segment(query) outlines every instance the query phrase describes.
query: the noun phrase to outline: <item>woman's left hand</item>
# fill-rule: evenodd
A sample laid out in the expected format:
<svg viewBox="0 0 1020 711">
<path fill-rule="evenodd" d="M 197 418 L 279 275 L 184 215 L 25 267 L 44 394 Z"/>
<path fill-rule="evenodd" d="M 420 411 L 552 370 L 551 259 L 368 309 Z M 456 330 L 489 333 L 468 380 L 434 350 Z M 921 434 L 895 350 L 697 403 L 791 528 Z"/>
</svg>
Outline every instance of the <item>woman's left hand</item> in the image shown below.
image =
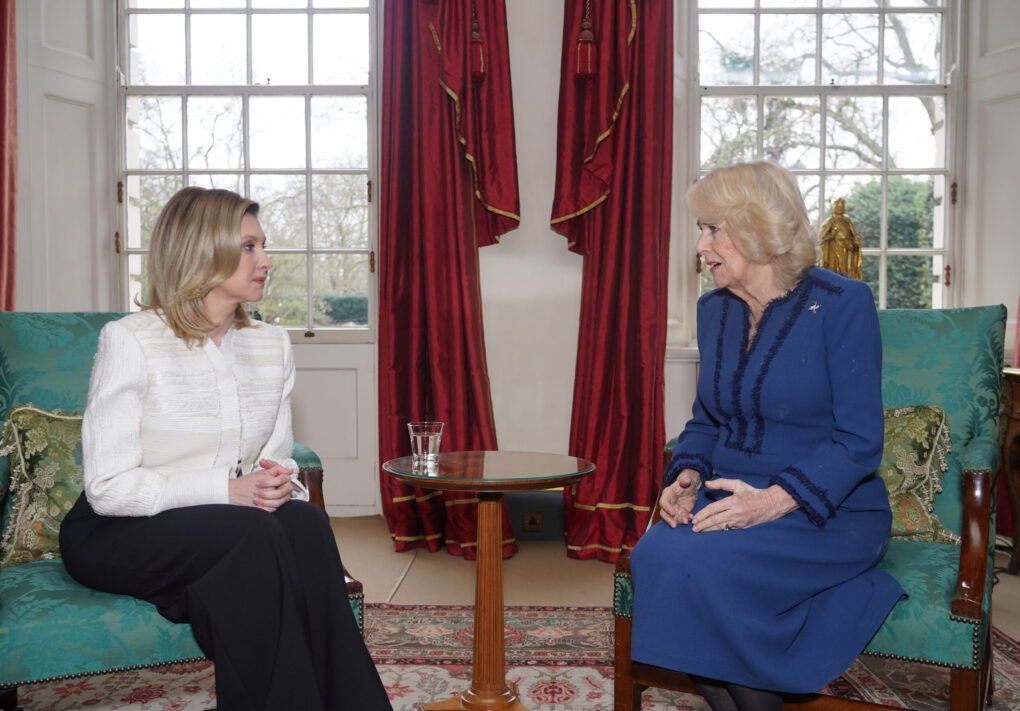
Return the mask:
<svg viewBox="0 0 1020 711">
<path fill-rule="evenodd" d="M 254 504 L 258 507 L 270 512 L 274 511 L 292 498 L 293 484 L 291 477 L 292 471 L 271 460 L 261 459 L 259 463 L 262 469 L 255 485 Z"/>
<path fill-rule="evenodd" d="M 739 479 L 718 478 L 704 481 L 703 486 L 707 489 L 728 491 L 732 494 L 708 505 L 692 517 L 692 530 L 696 532 L 707 531 L 741 529 L 781 518 L 798 507 L 795 500 L 781 486 L 773 485 L 765 489 L 756 488 Z"/>
</svg>

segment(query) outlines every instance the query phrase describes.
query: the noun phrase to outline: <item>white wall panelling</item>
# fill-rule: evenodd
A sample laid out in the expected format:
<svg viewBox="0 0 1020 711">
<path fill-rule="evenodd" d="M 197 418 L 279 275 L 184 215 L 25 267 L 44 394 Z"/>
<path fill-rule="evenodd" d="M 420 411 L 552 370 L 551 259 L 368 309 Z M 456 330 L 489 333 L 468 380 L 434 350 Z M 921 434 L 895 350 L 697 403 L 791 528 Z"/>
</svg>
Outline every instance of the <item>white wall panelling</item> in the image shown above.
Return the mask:
<svg viewBox="0 0 1020 711">
<path fill-rule="evenodd" d="M 1020 297 L 1020 250 L 1016 216 L 1017 198 L 1020 192 L 1016 171 L 1020 161 L 1020 9 L 1020 3 L 1006 0 L 981 0 L 965 4 L 970 10 L 970 49 L 968 60 L 966 153 L 964 157 L 965 175 L 960 195 L 963 212 L 963 267 L 964 305 L 1004 303 L 1009 311 L 1006 340 L 1008 357 L 1012 354 L 1017 325 L 1017 308 Z"/>
<path fill-rule="evenodd" d="M 324 475 L 323 489 L 327 512 L 333 516 L 370 515 L 380 511 L 376 437 L 377 424 L 376 351 L 374 344 L 296 344 L 294 348 L 297 371 L 295 389 L 292 399 L 295 438 L 316 451 L 323 463 Z"/>
<path fill-rule="evenodd" d="M 21 310 L 109 310 L 117 308 L 117 271 L 114 253 L 115 191 L 112 118 L 113 114 L 113 33 L 112 3 L 95 0 L 44 0 L 37 2 L 19 1 L 16 9 L 19 19 L 19 166 L 17 307 Z"/>
</svg>

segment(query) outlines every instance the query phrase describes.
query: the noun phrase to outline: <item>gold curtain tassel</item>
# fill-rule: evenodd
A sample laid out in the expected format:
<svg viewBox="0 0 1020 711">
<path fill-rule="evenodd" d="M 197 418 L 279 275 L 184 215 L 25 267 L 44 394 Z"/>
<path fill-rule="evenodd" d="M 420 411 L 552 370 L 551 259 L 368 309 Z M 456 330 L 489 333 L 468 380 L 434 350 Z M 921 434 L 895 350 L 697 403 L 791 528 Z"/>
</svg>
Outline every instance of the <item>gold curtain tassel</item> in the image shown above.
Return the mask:
<svg viewBox="0 0 1020 711">
<path fill-rule="evenodd" d="M 576 49 L 575 77 L 589 79 L 596 77 L 597 59 L 597 51 L 590 19 L 586 18 L 581 24 L 581 29 L 578 36 Z"/>
<path fill-rule="evenodd" d="M 477 83 L 484 80 L 487 72 L 485 60 L 485 48 L 479 25 L 476 6 L 474 2 L 472 4 L 472 17 L 470 51 L 471 75 L 473 81 Z"/>
</svg>

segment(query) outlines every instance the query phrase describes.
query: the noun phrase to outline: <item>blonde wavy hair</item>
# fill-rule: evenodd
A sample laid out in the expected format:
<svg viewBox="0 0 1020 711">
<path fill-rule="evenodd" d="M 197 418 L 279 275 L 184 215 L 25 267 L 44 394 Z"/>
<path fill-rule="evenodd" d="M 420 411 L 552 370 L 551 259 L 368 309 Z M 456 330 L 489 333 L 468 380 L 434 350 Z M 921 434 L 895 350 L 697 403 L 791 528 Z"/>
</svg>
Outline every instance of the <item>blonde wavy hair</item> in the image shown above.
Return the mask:
<svg viewBox="0 0 1020 711">
<path fill-rule="evenodd" d="M 689 188 L 686 195 L 687 208 L 703 223 L 717 225 L 723 223 L 737 250 L 753 263 L 772 265 L 779 285 L 785 289 L 793 288 L 800 280 L 806 270 L 818 261 L 817 241 L 812 233 L 803 199 L 795 178 L 789 171 L 771 162 L 760 161 L 735 164 L 716 168 Z"/>
<path fill-rule="evenodd" d="M 207 293 L 234 274 L 241 259 L 241 220 L 246 215 L 258 216 L 259 204 L 228 190 L 187 187 L 174 194 L 159 213 L 151 236 L 148 269 L 148 297 L 146 303 L 135 301 L 144 310 L 157 311 L 175 335 L 191 346 L 204 344 L 207 332 L 212 326 L 204 307 L 203 300 Z M 234 315 L 234 328 L 252 326 L 251 321 L 243 305 L 238 305 Z"/>
</svg>

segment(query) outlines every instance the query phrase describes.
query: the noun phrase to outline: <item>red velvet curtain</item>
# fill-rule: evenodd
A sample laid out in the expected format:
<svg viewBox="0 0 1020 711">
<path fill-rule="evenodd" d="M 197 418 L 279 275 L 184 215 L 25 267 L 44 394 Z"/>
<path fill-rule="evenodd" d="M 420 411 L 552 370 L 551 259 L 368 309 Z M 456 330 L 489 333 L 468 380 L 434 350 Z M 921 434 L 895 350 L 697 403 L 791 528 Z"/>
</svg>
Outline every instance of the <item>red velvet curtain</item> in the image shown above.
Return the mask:
<svg viewBox="0 0 1020 711">
<path fill-rule="evenodd" d="M 382 88 L 379 359 L 379 462 L 410 454 L 407 421 L 428 419 L 446 422 L 441 450 L 493 450 L 497 445 L 484 346 L 477 248 L 492 243 L 519 224 L 519 204 L 504 0 L 486 2 L 467 0 L 402 0 L 384 3 L 384 59 Z M 380 472 L 382 505 L 397 551 L 425 547 L 434 552 L 445 544 L 450 553 L 475 558 L 477 499 L 470 495 L 411 488 Z M 504 513 L 504 556 L 516 552 L 512 528 Z"/>
<path fill-rule="evenodd" d="M 16 55 L 15 2 L 11 0 L 0 3 L 0 310 L 14 311 L 15 298 L 15 266 L 17 175 L 17 76 Z"/>
<path fill-rule="evenodd" d="M 570 249 L 584 256 L 582 297 L 569 453 L 596 462 L 597 472 L 564 492 L 565 520 L 568 556 L 584 559 L 596 557 L 611 562 L 634 545 L 647 524 L 658 488 L 664 439 L 664 369 L 672 146 L 672 2 L 668 0 L 566 0 L 559 105 L 556 189 L 551 221 L 554 228 L 568 238 Z"/>
</svg>

